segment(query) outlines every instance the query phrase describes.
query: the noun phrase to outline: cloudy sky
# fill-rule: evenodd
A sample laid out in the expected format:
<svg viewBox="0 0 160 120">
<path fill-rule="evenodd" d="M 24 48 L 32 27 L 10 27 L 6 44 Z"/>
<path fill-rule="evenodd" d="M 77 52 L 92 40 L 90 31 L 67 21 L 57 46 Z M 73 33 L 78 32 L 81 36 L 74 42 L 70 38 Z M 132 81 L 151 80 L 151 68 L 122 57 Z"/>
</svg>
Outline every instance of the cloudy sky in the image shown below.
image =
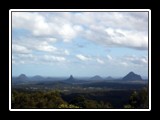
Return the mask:
<svg viewBox="0 0 160 120">
<path fill-rule="evenodd" d="M 74 76 L 92 76 L 96 75 L 105 76 L 125 76 L 128 72 L 133 71 L 143 76 L 148 76 L 148 12 L 12 12 L 12 74 L 16 76 L 23 73 L 29 76 L 35 75 L 54 76 L 68 76 L 71 74 Z"/>
</svg>

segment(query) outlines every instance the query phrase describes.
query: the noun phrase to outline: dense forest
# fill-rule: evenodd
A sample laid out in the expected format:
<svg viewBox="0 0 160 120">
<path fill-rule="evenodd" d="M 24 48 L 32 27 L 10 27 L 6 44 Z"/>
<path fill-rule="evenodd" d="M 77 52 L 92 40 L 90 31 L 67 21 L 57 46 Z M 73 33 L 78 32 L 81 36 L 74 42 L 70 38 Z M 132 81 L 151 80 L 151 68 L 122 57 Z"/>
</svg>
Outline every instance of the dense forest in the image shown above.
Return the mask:
<svg viewBox="0 0 160 120">
<path fill-rule="evenodd" d="M 12 98 L 11 96 L 12 104 L 12 108 L 15 109 L 47 109 L 55 109 L 68 108 L 77 109 L 75 108 L 82 109 L 108 109 L 110 108 L 115 109 L 119 109 L 126 108 L 124 109 L 134 108 L 138 108 L 136 109 L 143 108 L 148 108 L 148 90 L 147 88 L 143 88 L 139 90 L 122 90 L 102 91 L 93 91 L 85 93 L 67 93 L 56 90 L 50 90 L 46 91 L 38 90 L 34 91 L 21 89 L 14 89 L 16 88 L 12 89 Z"/>
</svg>

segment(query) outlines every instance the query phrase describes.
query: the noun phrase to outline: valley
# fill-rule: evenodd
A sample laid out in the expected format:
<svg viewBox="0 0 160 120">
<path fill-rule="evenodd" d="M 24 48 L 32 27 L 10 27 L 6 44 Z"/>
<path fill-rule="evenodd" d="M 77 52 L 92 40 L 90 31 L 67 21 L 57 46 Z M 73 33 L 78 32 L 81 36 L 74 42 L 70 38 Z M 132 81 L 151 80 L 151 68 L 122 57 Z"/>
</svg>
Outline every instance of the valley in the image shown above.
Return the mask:
<svg viewBox="0 0 160 120">
<path fill-rule="evenodd" d="M 65 106 L 65 108 L 72 108 L 76 107 L 86 109 L 90 109 L 95 108 L 99 109 L 106 108 L 119 109 L 126 108 L 126 106 L 129 108 L 144 108 L 148 107 L 148 94 L 148 81 L 146 80 L 135 80 L 134 78 L 134 74 L 132 73 L 121 79 L 118 79 L 106 80 L 97 76 L 95 77 L 83 79 L 78 78 L 74 78 L 71 74 L 69 78 L 51 78 L 50 76 L 50 79 L 41 77 L 39 75 L 36 80 L 35 77 L 29 77 L 23 74 L 13 79 L 12 84 L 12 92 L 14 100 L 13 104 L 14 108 L 33 108 L 31 107 L 38 108 L 51 108 L 58 109 Z M 58 94 L 58 98 L 61 99 L 62 103 L 54 103 L 57 100 L 53 99 L 49 100 L 51 102 L 56 106 L 48 107 L 46 104 L 46 100 L 51 97 L 55 97 L 54 93 Z M 24 106 L 21 102 L 16 100 L 23 99 L 27 102 L 27 100 L 25 100 L 31 98 L 34 101 L 29 101 L 32 102 L 30 103 L 35 102 L 35 105 L 33 106 L 29 104 L 29 102 L 27 106 Z M 137 93 L 134 99 L 134 100 L 138 100 L 135 102 L 141 101 L 140 103 L 136 103 L 139 105 L 132 105 L 131 99 L 135 92 Z M 39 101 L 43 101 L 43 105 L 41 106 L 37 106 L 37 104 L 40 104 Z M 145 97 L 146 99 L 142 102 L 140 97 Z M 132 76 L 131 80 L 126 80 L 127 77 L 130 77 L 130 75 Z M 34 102 L 36 98 L 41 96 L 38 101 Z M 44 101 L 43 95 L 47 96 Z M 17 104 L 22 104 L 21 107 Z M 143 95 L 138 95 L 141 94 Z"/>
</svg>

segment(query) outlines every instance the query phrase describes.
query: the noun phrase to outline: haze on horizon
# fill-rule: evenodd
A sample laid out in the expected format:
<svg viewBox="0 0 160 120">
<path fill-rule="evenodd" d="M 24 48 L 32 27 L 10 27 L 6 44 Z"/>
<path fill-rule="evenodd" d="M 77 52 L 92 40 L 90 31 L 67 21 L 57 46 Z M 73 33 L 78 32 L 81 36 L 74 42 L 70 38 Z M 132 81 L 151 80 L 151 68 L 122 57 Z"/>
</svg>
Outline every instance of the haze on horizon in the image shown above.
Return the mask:
<svg viewBox="0 0 160 120">
<path fill-rule="evenodd" d="M 68 76 L 72 74 L 74 76 L 92 76 L 96 75 L 105 76 L 123 76 L 132 71 L 143 76 L 148 76 L 148 12 L 12 12 L 12 75 L 17 76 L 23 73 L 29 76 L 37 75 L 48 76 Z"/>
</svg>

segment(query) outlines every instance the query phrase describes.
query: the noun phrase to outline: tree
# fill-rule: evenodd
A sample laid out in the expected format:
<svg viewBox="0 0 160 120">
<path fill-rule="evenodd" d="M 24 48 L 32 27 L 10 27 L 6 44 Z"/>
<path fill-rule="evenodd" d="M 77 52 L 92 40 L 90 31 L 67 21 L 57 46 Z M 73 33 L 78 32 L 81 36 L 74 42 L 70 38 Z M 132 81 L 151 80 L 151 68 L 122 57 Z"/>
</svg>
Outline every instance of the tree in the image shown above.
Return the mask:
<svg viewBox="0 0 160 120">
<path fill-rule="evenodd" d="M 148 101 L 149 103 L 148 99 L 149 99 L 148 93 L 148 89 L 146 88 L 144 88 L 138 92 L 137 91 L 133 91 L 133 92 L 130 97 L 129 102 L 129 104 L 125 105 L 124 104 L 124 108 L 136 108 L 134 109 L 141 108 L 148 108 L 149 104 Z"/>
<path fill-rule="evenodd" d="M 148 89 L 147 88 L 143 88 L 139 93 L 140 101 L 140 107 L 143 108 L 148 108 L 149 106 L 149 102 Z"/>
<path fill-rule="evenodd" d="M 139 104 L 139 97 L 137 92 L 135 91 L 134 91 L 131 96 L 129 101 L 130 105 L 134 108 L 138 108 Z"/>
<path fill-rule="evenodd" d="M 62 104 L 66 104 L 66 103 L 61 97 L 60 93 L 56 91 L 45 92 L 39 91 L 33 92 L 13 91 L 12 96 L 12 108 L 22 109 L 27 108 L 57 108 Z"/>
<path fill-rule="evenodd" d="M 61 106 L 60 104 L 58 108 L 69 108 L 76 109 L 81 107 L 70 104 L 61 104 Z"/>
</svg>

